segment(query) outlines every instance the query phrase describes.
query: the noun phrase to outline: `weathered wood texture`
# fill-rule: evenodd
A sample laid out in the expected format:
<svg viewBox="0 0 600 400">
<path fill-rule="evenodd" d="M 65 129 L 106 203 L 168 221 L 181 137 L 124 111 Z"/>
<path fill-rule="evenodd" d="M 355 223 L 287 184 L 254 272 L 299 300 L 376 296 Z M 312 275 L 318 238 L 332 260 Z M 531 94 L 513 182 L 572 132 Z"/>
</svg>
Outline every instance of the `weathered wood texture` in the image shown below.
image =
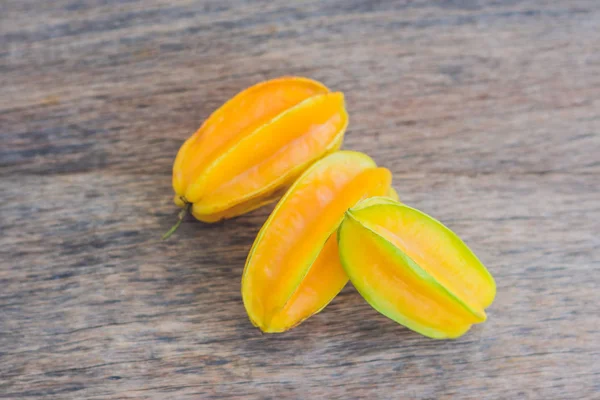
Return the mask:
<svg viewBox="0 0 600 400">
<path fill-rule="evenodd" d="M 600 399 L 600 3 L 596 0 L 311 1 L 279 2 L 128 0 L 2 0 L 0 7 L 0 220 L 0 398 L 107 399 L 278 398 L 318 399 L 351 398 Z M 215 108 L 239 90 L 259 81 L 286 74 L 308 75 L 346 93 L 351 122 L 345 147 L 366 151 L 395 174 L 395 185 L 404 201 L 440 218 L 465 239 L 497 278 L 498 297 L 489 311 L 489 321 L 457 341 L 433 341 L 417 335 L 379 315 L 349 286 L 325 311 L 284 335 L 260 335 L 247 321 L 238 287 L 246 254 L 269 208 L 213 226 L 189 221 L 166 243 L 158 238 L 174 221 L 176 211 L 171 202 L 170 167 L 179 146 Z"/>
</svg>

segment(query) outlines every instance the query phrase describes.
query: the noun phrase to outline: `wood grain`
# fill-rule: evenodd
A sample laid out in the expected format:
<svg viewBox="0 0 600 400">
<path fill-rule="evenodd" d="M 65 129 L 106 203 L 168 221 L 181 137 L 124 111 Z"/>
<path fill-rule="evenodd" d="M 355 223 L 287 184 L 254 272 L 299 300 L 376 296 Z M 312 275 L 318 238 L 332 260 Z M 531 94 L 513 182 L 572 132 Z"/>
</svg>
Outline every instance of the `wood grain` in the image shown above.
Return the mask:
<svg viewBox="0 0 600 400">
<path fill-rule="evenodd" d="M 244 398 L 352 399 L 357 398 L 406 399 L 600 399 L 600 229 L 600 3 L 596 0 L 299 1 L 282 2 L 127 0 L 3 0 L 0 6 L 0 287 L 0 399 L 177 399 Z M 270 208 L 212 226 L 189 220 L 168 243 L 158 239 L 174 221 L 176 210 L 171 203 L 170 168 L 178 147 L 216 107 L 243 88 L 267 78 L 293 74 L 310 76 L 346 94 L 351 120 L 345 147 L 366 152 L 394 173 L 394 183 L 404 201 L 441 219 L 466 240 L 497 278 L 498 295 L 489 312 L 489 321 L 456 341 L 431 341 L 379 316 L 350 286 L 322 312 L 284 335 L 261 335 L 247 321 L 238 288 L 246 253 Z"/>
</svg>

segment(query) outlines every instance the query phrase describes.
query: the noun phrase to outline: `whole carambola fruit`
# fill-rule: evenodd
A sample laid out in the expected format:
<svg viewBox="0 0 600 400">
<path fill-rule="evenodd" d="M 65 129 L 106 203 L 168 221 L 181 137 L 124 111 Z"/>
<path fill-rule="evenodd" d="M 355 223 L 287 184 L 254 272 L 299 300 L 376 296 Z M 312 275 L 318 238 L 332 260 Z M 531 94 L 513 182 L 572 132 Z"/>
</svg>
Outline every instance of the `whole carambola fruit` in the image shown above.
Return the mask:
<svg viewBox="0 0 600 400">
<path fill-rule="evenodd" d="M 361 200 L 373 196 L 381 196 L 390 193 L 391 174 L 386 168 L 378 168 L 374 161 L 362 152 L 338 151 L 317 162 L 302 174 L 281 199 L 261 229 L 248 255 L 242 278 L 242 295 L 245 308 L 252 323 L 264 332 L 283 332 L 295 326 L 327 305 L 345 285 L 348 279 L 340 263 L 335 232 L 346 210 Z"/>
<path fill-rule="evenodd" d="M 485 308 L 491 304 L 495 296 L 496 286 L 493 278 L 484 266 L 460 238 L 438 221 L 418 210 L 386 198 L 370 198 L 358 204 L 347 212 L 338 230 L 339 251 L 341 262 L 352 283 L 371 306 L 393 320 L 423 335 L 434 338 L 455 338 L 465 333 L 472 325 L 486 320 Z"/>
<path fill-rule="evenodd" d="M 297 77 L 284 77 L 260 83 L 241 92 L 213 113 L 195 133 L 181 147 L 174 162 L 172 183 L 175 193 L 174 202 L 181 207 L 191 207 L 191 212 L 197 219 L 207 222 L 213 222 L 242 214 L 274 200 L 311 164 L 340 147 L 348 121 L 342 92 L 332 93 L 322 84 L 313 80 Z"/>
</svg>

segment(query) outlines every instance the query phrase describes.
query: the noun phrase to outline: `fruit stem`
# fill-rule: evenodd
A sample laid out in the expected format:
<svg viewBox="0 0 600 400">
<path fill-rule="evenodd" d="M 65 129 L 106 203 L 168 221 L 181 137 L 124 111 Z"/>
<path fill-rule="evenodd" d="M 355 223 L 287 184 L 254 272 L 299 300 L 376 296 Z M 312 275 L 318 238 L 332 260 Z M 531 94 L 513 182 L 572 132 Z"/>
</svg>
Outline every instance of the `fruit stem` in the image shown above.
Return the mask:
<svg viewBox="0 0 600 400">
<path fill-rule="evenodd" d="M 189 212 L 192 205 L 192 203 L 187 203 L 183 209 L 179 212 L 178 217 L 178 221 L 162 236 L 162 240 L 166 240 L 167 239 L 177 230 L 183 221 L 185 217 Z"/>
</svg>

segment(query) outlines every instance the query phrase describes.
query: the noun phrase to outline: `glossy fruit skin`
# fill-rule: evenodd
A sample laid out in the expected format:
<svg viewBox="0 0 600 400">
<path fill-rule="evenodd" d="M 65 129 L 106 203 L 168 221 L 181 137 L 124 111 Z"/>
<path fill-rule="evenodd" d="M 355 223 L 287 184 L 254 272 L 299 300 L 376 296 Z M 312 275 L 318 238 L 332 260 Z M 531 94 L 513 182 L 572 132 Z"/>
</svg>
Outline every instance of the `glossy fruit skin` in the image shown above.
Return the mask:
<svg viewBox="0 0 600 400">
<path fill-rule="evenodd" d="M 496 286 L 493 278 L 479 260 L 460 238 L 438 221 L 420 211 L 390 199 L 374 197 L 361 202 L 347 212 L 338 230 L 338 240 L 341 263 L 353 284 L 366 301 L 378 311 L 395 321 L 423 335 L 439 339 L 460 337 L 473 325 L 486 321 L 485 308 L 491 304 L 495 296 Z"/>
<path fill-rule="evenodd" d="M 175 194 L 174 201 L 180 208 L 192 203 L 191 212 L 197 219 L 206 222 L 213 222 L 243 214 L 277 199 L 301 173 L 313 163 L 341 146 L 348 121 L 343 94 L 330 92 L 322 83 L 302 77 L 283 77 L 260 83 L 241 92 L 215 111 L 194 134 L 181 147 L 174 162 L 172 183 Z"/>
<path fill-rule="evenodd" d="M 348 151 L 339 151 L 328 156 L 312 165 L 291 187 L 279 202 L 259 233 L 248 256 L 242 279 L 242 296 L 245 308 L 252 323 L 264 332 L 283 332 L 297 325 L 326 306 L 346 284 L 348 279 L 340 263 L 335 232 L 346 210 L 366 197 L 386 195 L 390 192 L 391 174 L 387 169 L 377 167 L 373 160 L 361 153 Z"/>
</svg>

